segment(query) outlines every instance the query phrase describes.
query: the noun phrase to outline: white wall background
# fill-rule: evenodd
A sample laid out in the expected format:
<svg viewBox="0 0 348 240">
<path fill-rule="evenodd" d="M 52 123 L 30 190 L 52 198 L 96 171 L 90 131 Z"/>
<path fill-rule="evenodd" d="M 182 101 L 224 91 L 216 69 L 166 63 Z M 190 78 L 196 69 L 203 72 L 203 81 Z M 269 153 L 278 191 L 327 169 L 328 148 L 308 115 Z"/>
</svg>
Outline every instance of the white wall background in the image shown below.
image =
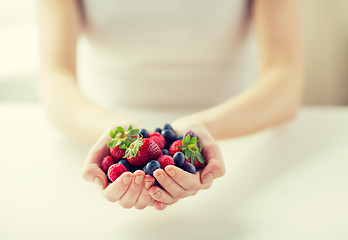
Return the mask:
<svg viewBox="0 0 348 240">
<path fill-rule="evenodd" d="M 0 100 L 22 101 L 20 100 L 29 101 L 36 100 L 35 82 L 38 66 L 39 57 L 36 15 L 36 0 L 0 0 Z"/>
</svg>

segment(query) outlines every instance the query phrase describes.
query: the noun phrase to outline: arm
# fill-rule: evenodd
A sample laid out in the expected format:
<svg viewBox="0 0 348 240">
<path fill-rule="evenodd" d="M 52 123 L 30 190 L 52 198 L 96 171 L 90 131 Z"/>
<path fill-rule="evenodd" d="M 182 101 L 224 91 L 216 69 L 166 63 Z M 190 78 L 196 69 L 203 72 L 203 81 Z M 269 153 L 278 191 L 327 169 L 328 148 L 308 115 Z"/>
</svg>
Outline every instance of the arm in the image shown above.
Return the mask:
<svg viewBox="0 0 348 240">
<path fill-rule="evenodd" d="M 303 81 L 303 66 L 304 62 L 303 57 L 301 29 L 299 13 L 299 7 L 297 1 L 289 0 L 280 1 L 274 0 L 254 0 L 252 8 L 252 16 L 255 30 L 257 35 L 260 52 L 259 61 L 259 79 L 255 85 L 250 89 L 214 107 L 178 120 L 176 124 L 180 125 L 190 121 L 197 122 L 202 122 L 215 139 L 223 139 L 237 137 L 253 133 L 260 130 L 282 123 L 294 117 L 297 109 L 300 106 Z"/>
<path fill-rule="evenodd" d="M 154 180 L 151 176 L 146 176 L 141 170 L 134 173 L 127 172 L 120 177 L 113 183 L 108 183 L 106 175 L 100 167 L 102 159 L 109 154 L 109 150 L 105 143 L 109 140 L 109 133 L 112 128 L 111 124 L 127 126 L 125 120 L 102 108 L 83 96 L 78 90 L 76 74 L 76 45 L 79 34 L 81 31 L 81 19 L 77 0 L 39 0 L 39 13 L 41 48 L 41 64 L 40 93 L 48 118 L 54 125 L 73 137 L 83 141 L 92 143 L 99 139 L 94 145 L 87 156 L 87 160 L 82 173 L 84 178 L 88 181 L 94 182 L 99 188 L 103 196 L 111 202 L 118 202 L 122 207 L 127 208 L 134 207 L 142 209 L 149 205 L 153 205 L 155 202 L 148 193 L 148 188 L 153 184 Z M 158 209 L 162 209 L 166 206 L 158 204 Z"/>
<path fill-rule="evenodd" d="M 76 73 L 76 44 L 82 28 L 81 14 L 79 8 L 77 0 L 38 0 L 39 12 L 41 64 L 40 75 L 40 96 L 48 118 L 52 124 L 74 138 L 89 143 L 94 143 L 108 126 L 109 124 L 118 123 L 122 126 L 125 120 L 102 108 L 82 95 L 78 89 Z"/>
<path fill-rule="evenodd" d="M 194 194 L 200 189 L 209 188 L 214 178 L 221 177 L 225 171 L 222 157 L 219 151 L 218 145 L 214 139 L 226 139 L 246 135 L 281 123 L 293 118 L 300 103 L 303 80 L 303 57 L 300 28 L 298 3 L 293 0 L 254 0 L 252 8 L 254 25 L 258 38 L 260 48 L 259 69 L 259 80 L 251 89 L 212 108 L 179 119 L 173 123 L 174 130 L 181 133 L 188 129 L 196 132 L 208 155 L 204 154 L 208 164 L 204 169 L 193 176 L 184 176 L 181 170 L 171 166 L 166 168 L 166 172 L 157 172 L 157 174 L 163 174 L 164 178 L 159 177 L 155 174 L 156 178 L 167 191 L 154 187 L 150 188 L 150 193 L 155 200 L 168 204 L 172 204 L 181 198 Z M 169 170 L 175 170 L 175 176 L 171 178 Z M 168 182 L 177 184 L 167 184 Z"/>
</svg>

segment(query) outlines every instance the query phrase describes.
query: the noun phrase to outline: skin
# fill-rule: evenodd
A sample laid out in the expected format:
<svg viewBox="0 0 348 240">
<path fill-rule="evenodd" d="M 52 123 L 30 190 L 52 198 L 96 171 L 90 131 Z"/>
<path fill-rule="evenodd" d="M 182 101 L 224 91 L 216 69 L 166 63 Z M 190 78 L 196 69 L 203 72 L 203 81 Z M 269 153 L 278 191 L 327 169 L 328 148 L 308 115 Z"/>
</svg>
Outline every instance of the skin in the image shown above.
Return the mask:
<svg viewBox="0 0 348 240">
<path fill-rule="evenodd" d="M 105 144 L 109 138 L 110 129 L 120 125 L 126 128 L 132 123 L 134 127 L 140 125 L 124 117 L 108 111 L 83 96 L 78 89 L 76 71 L 76 44 L 79 36 L 83 30 L 81 17 L 76 0 L 38 0 L 41 48 L 40 94 L 48 118 L 52 124 L 73 138 L 90 143 L 96 142 L 90 150 L 83 172 L 83 176 L 86 180 L 96 183 L 100 188 L 103 196 L 110 201 L 114 202 L 118 201 L 122 207 L 128 208 L 133 207 L 141 209 L 151 205 L 160 210 L 182 198 L 196 194 L 199 190 L 209 188 L 214 179 L 224 175 L 225 169 L 222 157 L 216 140 L 232 138 L 254 133 L 263 129 L 283 123 L 293 118 L 300 104 L 303 85 L 303 69 L 304 65 L 301 28 L 298 2 L 293 0 L 253 0 L 251 7 L 251 15 L 259 46 L 259 74 L 257 83 L 246 91 L 216 106 L 176 120 L 171 124 L 178 134 L 182 134 L 186 130 L 194 130 L 199 137 L 204 150 L 203 155 L 207 161 L 207 167 L 195 174 L 189 174 L 173 166 L 169 166 L 164 170 L 155 170 L 154 177 L 164 186 L 165 190 L 152 185 L 155 179 L 150 176 L 144 176 L 141 171 L 133 173 L 125 173 L 113 183 L 108 184 L 106 176 L 99 167 L 101 159 L 107 154 L 107 148 Z"/>
</svg>

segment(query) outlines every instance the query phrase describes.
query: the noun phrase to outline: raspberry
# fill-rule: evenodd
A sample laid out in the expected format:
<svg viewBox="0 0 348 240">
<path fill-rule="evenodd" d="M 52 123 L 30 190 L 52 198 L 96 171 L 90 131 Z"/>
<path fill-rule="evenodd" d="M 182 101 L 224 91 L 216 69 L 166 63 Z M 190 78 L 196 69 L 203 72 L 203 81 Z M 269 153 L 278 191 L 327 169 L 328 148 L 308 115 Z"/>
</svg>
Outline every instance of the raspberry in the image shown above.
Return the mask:
<svg viewBox="0 0 348 240">
<path fill-rule="evenodd" d="M 162 169 L 164 169 L 166 166 L 171 165 L 175 165 L 174 162 L 173 158 L 172 157 L 167 155 L 164 155 L 160 157 L 156 160 L 160 163 Z"/>
<path fill-rule="evenodd" d="M 160 133 L 156 132 L 153 133 L 148 136 L 161 148 L 159 149 L 163 149 L 164 148 L 166 144 L 166 140 L 165 139 Z"/>
<path fill-rule="evenodd" d="M 114 164 L 114 160 L 111 156 L 107 156 L 105 157 L 104 157 L 101 164 L 101 169 L 105 172 L 103 173 L 107 173 L 110 166 Z"/>
<path fill-rule="evenodd" d="M 114 164 L 110 166 L 108 170 L 108 175 L 109 179 L 113 182 L 122 174 L 127 171 L 126 167 L 122 166 L 124 165 L 118 164 Z"/>
</svg>

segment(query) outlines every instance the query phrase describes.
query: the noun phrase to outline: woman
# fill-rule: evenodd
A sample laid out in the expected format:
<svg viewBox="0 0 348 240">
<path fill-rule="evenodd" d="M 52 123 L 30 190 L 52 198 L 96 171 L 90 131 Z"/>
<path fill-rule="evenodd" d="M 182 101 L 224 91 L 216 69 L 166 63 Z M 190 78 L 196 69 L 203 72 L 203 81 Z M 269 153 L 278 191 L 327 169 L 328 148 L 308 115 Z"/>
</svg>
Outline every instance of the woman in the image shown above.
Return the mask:
<svg viewBox="0 0 348 240">
<path fill-rule="evenodd" d="M 41 95 L 48 117 L 53 124 L 71 136 L 82 141 L 93 142 L 99 139 L 90 151 L 83 173 L 85 179 L 96 183 L 102 190 L 102 194 L 110 201 L 119 201 L 124 208 L 136 207 L 140 210 L 151 204 L 160 209 L 211 185 L 214 179 L 223 175 L 225 171 L 223 161 L 216 140 L 239 137 L 282 123 L 294 117 L 300 105 L 303 79 L 303 55 L 298 3 L 292 0 L 216 1 L 147 1 L 39 0 L 41 52 Z M 164 116 L 171 121 L 176 132 L 180 134 L 189 129 L 195 131 L 201 140 L 208 163 L 202 172 L 191 175 L 175 167 L 156 171 L 155 177 L 166 190 L 153 186 L 154 179 L 140 171 L 124 174 L 115 182 L 107 186 L 107 178 L 98 165 L 107 152 L 106 143 L 109 130 L 119 125 L 126 127 L 140 119 L 148 126 Z M 258 72 L 253 77 L 253 51 L 252 44 L 255 39 L 258 46 Z"/>
</svg>

